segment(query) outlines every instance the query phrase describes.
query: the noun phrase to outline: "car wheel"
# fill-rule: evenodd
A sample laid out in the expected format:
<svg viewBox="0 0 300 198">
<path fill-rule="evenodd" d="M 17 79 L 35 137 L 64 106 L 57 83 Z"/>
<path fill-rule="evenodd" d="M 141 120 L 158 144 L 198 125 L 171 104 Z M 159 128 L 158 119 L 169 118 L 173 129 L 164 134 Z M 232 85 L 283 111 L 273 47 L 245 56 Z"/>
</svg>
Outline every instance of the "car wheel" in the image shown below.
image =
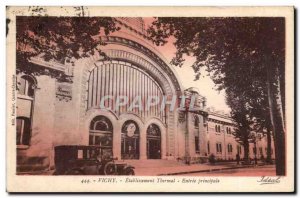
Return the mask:
<svg viewBox="0 0 300 198">
<path fill-rule="evenodd" d="M 131 169 L 127 169 L 126 171 L 126 175 L 135 175 L 135 174 L 134 170 L 130 168 Z"/>
<path fill-rule="evenodd" d="M 110 162 L 109 161 L 106 165 L 105 163 L 104 170 L 104 174 L 107 175 L 116 175 L 116 165 L 114 163 Z"/>
</svg>

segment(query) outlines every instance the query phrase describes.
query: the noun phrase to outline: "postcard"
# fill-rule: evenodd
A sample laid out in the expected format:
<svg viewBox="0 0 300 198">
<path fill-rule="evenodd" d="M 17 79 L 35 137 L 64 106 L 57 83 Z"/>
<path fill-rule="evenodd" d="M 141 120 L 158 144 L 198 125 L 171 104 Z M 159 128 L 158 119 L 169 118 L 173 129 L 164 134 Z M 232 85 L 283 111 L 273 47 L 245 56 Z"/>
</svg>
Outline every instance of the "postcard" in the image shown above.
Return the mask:
<svg viewBox="0 0 300 198">
<path fill-rule="evenodd" d="M 104 7 L 82 6 L 69 7 L 31 6 L 26 7 L 8 6 L 6 23 L 7 59 L 7 157 L 7 191 L 11 193 L 21 192 L 166 192 L 295 192 L 294 123 L 294 7 Z"/>
</svg>

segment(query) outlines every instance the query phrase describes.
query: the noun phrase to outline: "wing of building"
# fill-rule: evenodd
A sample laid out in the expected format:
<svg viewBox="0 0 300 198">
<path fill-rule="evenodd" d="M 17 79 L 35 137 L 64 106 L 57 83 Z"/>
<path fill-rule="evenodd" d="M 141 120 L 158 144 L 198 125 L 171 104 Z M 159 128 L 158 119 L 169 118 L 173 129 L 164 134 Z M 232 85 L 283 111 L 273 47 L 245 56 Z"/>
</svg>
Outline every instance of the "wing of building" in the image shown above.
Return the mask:
<svg viewBox="0 0 300 198">
<path fill-rule="evenodd" d="M 18 87 L 16 143 L 17 147 L 17 171 L 26 171 L 28 167 L 37 169 L 52 168 L 54 161 L 54 147 L 60 145 L 98 145 L 110 147 L 112 151 L 111 155 L 120 159 L 144 159 L 182 160 L 183 162 L 200 163 L 206 162 L 209 155 L 213 153 L 219 159 L 235 159 L 235 155 L 238 151 L 243 152 L 239 144 L 231 133 L 234 129 L 234 123 L 229 117 L 206 110 L 206 99 L 193 88 L 185 89 L 180 82 L 180 78 L 147 36 L 145 32 L 145 26 L 142 18 L 115 18 L 121 30 L 103 38 L 107 45 L 102 47 L 103 52 L 110 58 L 109 62 L 98 54 L 63 64 L 52 62 L 46 62 L 42 59 L 37 57 L 31 60 L 31 64 L 48 69 L 50 73 L 55 71 L 63 72 L 71 78 L 73 82 L 60 82 L 49 75 L 41 75 L 37 76 L 20 73 L 17 76 Z M 170 102 L 175 95 L 176 100 L 175 107 L 179 106 L 181 96 L 196 96 L 197 111 L 183 110 L 172 110 L 172 105 L 168 103 L 161 110 L 161 105 L 151 106 L 147 110 L 136 107 L 130 108 L 130 104 L 135 100 L 136 96 L 141 96 L 141 104 L 146 107 L 146 102 L 153 95 L 163 98 Z M 128 96 L 128 103 L 124 105 L 117 105 L 114 100 L 122 95 Z M 265 142 L 262 146 L 262 156 L 265 151 Z M 103 96 L 111 96 L 104 100 Z"/>
</svg>

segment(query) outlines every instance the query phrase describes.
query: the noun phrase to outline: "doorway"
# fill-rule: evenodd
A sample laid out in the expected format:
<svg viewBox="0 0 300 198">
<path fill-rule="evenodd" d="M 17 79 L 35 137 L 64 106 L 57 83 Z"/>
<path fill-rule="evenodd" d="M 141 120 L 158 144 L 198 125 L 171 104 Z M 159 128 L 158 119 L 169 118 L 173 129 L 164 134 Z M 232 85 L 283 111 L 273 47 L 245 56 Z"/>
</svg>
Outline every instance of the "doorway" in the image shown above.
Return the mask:
<svg viewBox="0 0 300 198">
<path fill-rule="evenodd" d="M 140 141 L 139 134 L 140 136 L 138 125 L 134 121 L 128 120 L 130 121 L 126 121 L 122 127 L 121 142 L 121 155 L 122 159 L 139 159 L 139 150 L 140 146 L 139 141 Z"/>
<path fill-rule="evenodd" d="M 161 134 L 160 130 L 158 126 L 154 124 L 151 124 L 147 129 L 147 158 L 150 159 L 161 159 Z"/>
</svg>

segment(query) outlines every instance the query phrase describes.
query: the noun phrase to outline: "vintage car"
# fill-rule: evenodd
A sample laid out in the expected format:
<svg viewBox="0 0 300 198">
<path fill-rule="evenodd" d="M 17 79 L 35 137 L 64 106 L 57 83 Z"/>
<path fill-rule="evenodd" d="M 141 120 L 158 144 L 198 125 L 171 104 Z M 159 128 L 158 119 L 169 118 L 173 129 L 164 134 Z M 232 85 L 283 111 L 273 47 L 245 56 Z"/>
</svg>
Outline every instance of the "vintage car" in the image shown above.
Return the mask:
<svg viewBox="0 0 300 198">
<path fill-rule="evenodd" d="M 116 158 L 112 158 L 112 151 L 111 147 L 97 146 L 92 146 L 70 145 L 61 145 L 55 147 L 55 175 L 134 175 L 134 167 L 127 164 L 123 162 L 118 162 Z"/>
</svg>

